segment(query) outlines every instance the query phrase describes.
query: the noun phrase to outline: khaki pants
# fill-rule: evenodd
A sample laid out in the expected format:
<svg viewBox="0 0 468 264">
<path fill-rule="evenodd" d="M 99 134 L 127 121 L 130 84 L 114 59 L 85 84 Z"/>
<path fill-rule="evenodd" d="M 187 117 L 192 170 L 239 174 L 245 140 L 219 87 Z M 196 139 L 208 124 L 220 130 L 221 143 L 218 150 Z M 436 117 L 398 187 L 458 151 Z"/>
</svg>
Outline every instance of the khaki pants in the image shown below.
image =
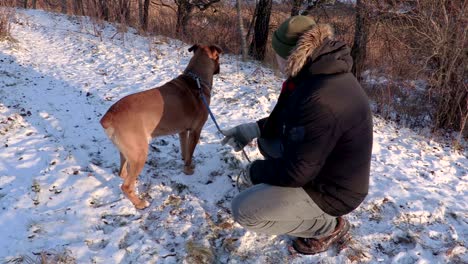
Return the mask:
<svg viewBox="0 0 468 264">
<path fill-rule="evenodd" d="M 285 234 L 298 237 L 311 238 L 320 238 L 328 235 L 333 232 L 336 225 L 336 218 L 327 214 L 320 209 L 305 191 L 303 188 L 293 188 L 273 186 L 265 184 L 258 184 L 243 191 L 233 199 L 232 206 L 232 213 L 235 221 L 247 229 L 253 231 L 266 234 L 275 235 Z M 280 152 L 272 153 L 275 143 L 266 142 L 259 139 L 259 147 L 262 153 L 266 158 L 277 157 Z"/>
</svg>

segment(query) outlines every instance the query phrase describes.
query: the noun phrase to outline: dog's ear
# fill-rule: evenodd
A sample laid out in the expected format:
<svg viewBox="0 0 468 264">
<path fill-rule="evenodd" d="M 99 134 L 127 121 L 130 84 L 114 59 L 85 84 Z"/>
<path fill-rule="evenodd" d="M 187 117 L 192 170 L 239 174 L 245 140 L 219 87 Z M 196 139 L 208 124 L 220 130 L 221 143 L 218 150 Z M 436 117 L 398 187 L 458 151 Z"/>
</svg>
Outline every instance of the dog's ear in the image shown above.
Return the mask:
<svg viewBox="0 0 468 264">
<path fill-rule="evenodd" d="M 197 44 L 195 44 L 189 48 L 188 51 L 190 52 L 194 51 L 195 52 L 199 47 L 199 45 Z"/>
<path fill-rule="evenodd" d="M 212 45 L 209 47 L 212 52 L 215 53 L 215 51 L 218 55 L 219 54 L 223 52 L 222 48 L 217 45 Z"/>
</svg>

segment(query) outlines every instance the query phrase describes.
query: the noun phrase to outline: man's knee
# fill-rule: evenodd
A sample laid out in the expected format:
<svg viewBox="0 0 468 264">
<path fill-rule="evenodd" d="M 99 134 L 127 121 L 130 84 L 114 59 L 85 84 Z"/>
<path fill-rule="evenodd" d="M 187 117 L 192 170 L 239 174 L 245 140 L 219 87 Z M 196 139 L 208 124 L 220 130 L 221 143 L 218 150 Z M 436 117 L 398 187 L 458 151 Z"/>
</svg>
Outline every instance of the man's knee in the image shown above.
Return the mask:
<svg viewBox="0 0 468 264">
<path fill-rule="evenodd" d="M 232 215 L 235 221 L 244 227 L 250 229 L 258 224 L 262 222 L 261 215 L 262 204 L 259 202 L 258 191 L 261 186 L 257 185 L 242 192 L 235 197 L 232 201 L 231 205 Z"/>
<path fill-rule="evenodd" d="M 231 204 L 232 215 L 235 221 L 239 223 L 240 225 L 244 226 L 247 224 L 248 214 L 247 216 L 245 212 L 246 210 L 246 205 L 245 198 L 242 194 L 242 193 L 234 197 L 234 198 Z"/>
</svg>

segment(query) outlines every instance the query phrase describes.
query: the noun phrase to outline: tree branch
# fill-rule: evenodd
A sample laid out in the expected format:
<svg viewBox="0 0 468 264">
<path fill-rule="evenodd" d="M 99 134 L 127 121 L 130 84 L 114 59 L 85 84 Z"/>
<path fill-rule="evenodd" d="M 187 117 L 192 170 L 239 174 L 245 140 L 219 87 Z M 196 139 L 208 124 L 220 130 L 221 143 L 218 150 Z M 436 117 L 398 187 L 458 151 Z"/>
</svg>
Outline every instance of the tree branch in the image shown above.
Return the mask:
<svg viewBox="0 0 468 264">
<path fill-rule="evenodd" d="M 203 11 L 205 10 L 212 5 L 218 2 L 220 2 L 220 0 L 210 0 L 212 1 L 204 2 L 206 3 L 200 1 L 199 3 L 195 3 L 191 4 L 193 5 L 199 9 L 199 10 Z"/>
</svg>

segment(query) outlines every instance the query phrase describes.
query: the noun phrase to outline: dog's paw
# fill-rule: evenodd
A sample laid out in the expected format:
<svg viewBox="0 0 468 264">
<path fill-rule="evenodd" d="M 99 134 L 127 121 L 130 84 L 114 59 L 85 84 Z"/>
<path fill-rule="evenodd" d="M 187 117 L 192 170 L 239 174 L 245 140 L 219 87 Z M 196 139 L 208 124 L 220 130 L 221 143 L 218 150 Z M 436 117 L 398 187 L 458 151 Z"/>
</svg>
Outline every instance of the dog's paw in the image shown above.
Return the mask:
<svg viewBox="0 0 468 264">
<path fill-rule="evenodd" d="M 144 200 L 140 200 L 141 201 L 137 203 L 136 202 L 135 207 L 140 210 L 147 208 L 150 204 L 148 201 Z"/>
<path fill-rule="evenodd" d="M 194 170 L 195 166 L 192 164 L 193 165 L 185 166 L 184 167 L 184 171 L 183 169 L 184 174 L 188 175 L 192 175 L 194 174 Z"/>
</svg>

